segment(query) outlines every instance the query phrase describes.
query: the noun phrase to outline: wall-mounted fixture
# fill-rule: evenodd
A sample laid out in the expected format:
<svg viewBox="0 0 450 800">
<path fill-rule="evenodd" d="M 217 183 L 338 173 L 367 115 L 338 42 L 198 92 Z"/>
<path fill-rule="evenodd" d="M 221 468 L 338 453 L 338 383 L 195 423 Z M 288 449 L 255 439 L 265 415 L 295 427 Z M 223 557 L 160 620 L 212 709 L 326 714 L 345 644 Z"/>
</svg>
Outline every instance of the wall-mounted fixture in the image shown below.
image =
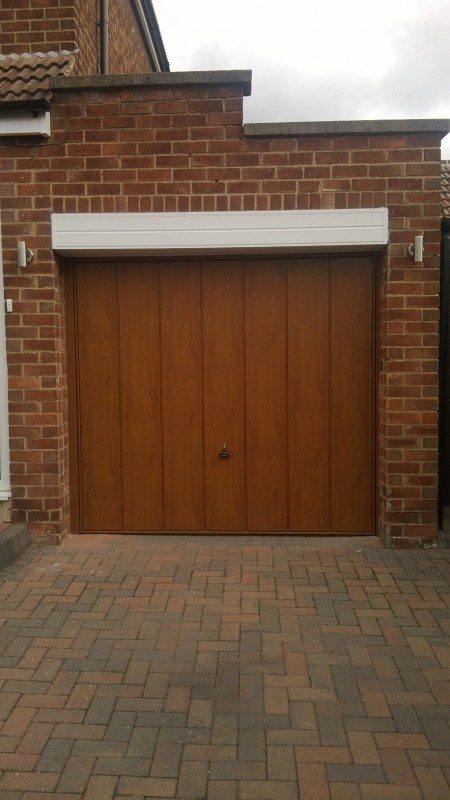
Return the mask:
<svg viewBox="0 0 450 800">
<path fill-rule="evenodd" d="M 34 256 L 34 252 L 30 249 L 26 247 L 26 243 L 23 241 L 18 241 L 17 245 L 18 259 L 18 267 L 22 268 L 26 267 L 28 263 L 30 263 Z"/>
<path fill-rule="evenodd" d="M 409 246 L 408 251 L 411 257 L 416 262 L 423 262 L 423 238 L 424 240 L 423 234 L 414 236 L 414 242 Z"/>
</svg>

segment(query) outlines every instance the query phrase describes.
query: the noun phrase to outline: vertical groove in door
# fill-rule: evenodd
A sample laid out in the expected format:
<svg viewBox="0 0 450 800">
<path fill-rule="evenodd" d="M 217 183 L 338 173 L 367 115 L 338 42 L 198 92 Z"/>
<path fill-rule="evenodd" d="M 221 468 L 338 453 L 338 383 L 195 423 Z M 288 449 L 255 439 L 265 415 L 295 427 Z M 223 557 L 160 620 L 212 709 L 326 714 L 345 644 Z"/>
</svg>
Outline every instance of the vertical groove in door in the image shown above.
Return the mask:
<svg viewBox="0 0 450 800">
<path fill-rule="evenodd" d="M 241 280 L 242 302 L 242 312 L 243 318 L 242 331 L 243 353 L 243 412 L 244 434 L 244 501 L 245 531 L 249 530 L 248 505 L 248 448 L 247 425 L 247 364 L 246 345 L 247 333 L 246 310 L 246 264 L 244 260 L 241 260 Z"/>
<path fill-rule="evenodd" d="M 160 405 L 160 416 L 159 420 L 161 433 L 161 500 L 162 530 L 166 530 L 165 492 L 165 463 L 164 459 L 165 449 L 164 424 L 164 400 L 162 364 L 162 321 L 161 298 L 161 263 L 156 263 L 157 281 L 157 287 L 159 331 L 159 376 L 160 396 L 161 400 Z"/>
<path fill-rule="evenodd" d="M 285 261 L 283 265 L 285 286 L 285 378 L 286 382 L 285 395 L 285 399 L 286 403 L 285 408 L 286 421 L 285 425 L 286 429 L 285 433 L 286 449 L 286 511 L 287 529 L 290 530 L 290 449 L 289 445 L 290 439 L 290 414 L 289 391 L 290 372 L 289 345 L 289 261 Z"/>
<path fill-rule="evenodd" d="M 77 290 L 77 265 L 72 264 L 73 296 L 74 334 L 74 358 L 75 374 L 73 377 L 73 384 L 76 394 L 76 450 L 77 472 L 77 505 L 78 527 L 81 531 L 83 528 L 82 505 L 82 486 L 81 482 L 82 476 L 82 451 L 80 438 L 81 426 L 81 408 L 79 378 L 80 371 L 79 366 L 79 344 L 78 315 Z M 75 443 L 69 441 L 69 446 L 73 447 Z"/>
<path fill-rule="evenodd" d="M 369 533 L 373 531 L 373 324 L 372 316 L 373 304 L 373 288 L 372 257 L 349 257 L 339 261 L 339 269 L 332 269 L 332 304 L 331 315 L 332 337 L 331 383 L 332 387 L 332 433 L 331 444 L 332 472 L 332 528 L 340 532 L 356 532 Z"/>
<path fill-rule="evenodd" d="M 200 289 L 200 276 L 198 263 L 169 262 L 161 270 L 161 310 L 163 390 L 165 401 L 163 408 L 165 517 L 167 530 L 203 530 L 203 449 L 201 410 L 202 403 Z"/>
<path fill-rule="evenodd" d="M 248 508 L 249 530 L 274 531 L 287 530 L 288 524 L 286 517 L 286 404 L 285 395 L 287 382 L 285 354 L 285 300 L 286 296 L 282 262 L 264 259 L 247 265 L 246 276 L 246 322 L 247 394 Z"/>
<path fill-rule="evenodd" d="M 203 508 L 203 527 L 207 529 L 206 516 L 206 455 L 205 450 L 206 446 L 205 437 L 205 360 L 204 317 L 204 262 L 199 262 L 198 267 L 199 271 L 200 289 L 200 335 L 201 339 L 200 346 L 200 355 L 201 393 L 201 404 L 202 444 L 201 450 L 202 454 L 202 486 Z"/>
<path fill-rule="evenodd" d="M 240 262 L 203 262 L 203 331 L 205 478 L 205 524 L 207 530 L 229 531 L 245 529 L 244 460 L 244 387 L 242 317 L 242 270 Z M 219 458 L 223 442 L 228 446 L 229 458 Z"/>
<path fill-rule="evenodd" d="M 121 530 L 121 489 L 119 387 L 119 378 L 117 368 L 117 313 L 115 275 L 109 264 L 94 264 L 84 263 L 77 266 L 79 378 L 80 404 L 80 444 L 82 463 L 81 485 L 82 501 L 82 526 L 85 531 Z"/>
<path fill-rule="evenodd" d="M 288 323 L 289 337 L 289 367 L 288 380 L 289 402 L 289 494 L 290 530 L 321 532 L 330 531 L 329 502 L 330 493 L 329 378 L 329 259 L 312 258 L 290 261 L 288 278 L 289 286 Z"/>
<path fill-rule="evenodd" d="M 120 481 L 120 497 L 121 519 L 121 530 L 124 530 L 124 477 L 123 436 L 123 423 L 122 400 L 122 387 L 121 383 L 122 379 L 121 358 L 121 335 L 120 314 L 119 310 L 120 306 L 118 278 L 118 265 L 116 262 L 113 267 L 114 271 L 115 283 L 116 311 L 117 360 L 118 378 L 118 385 L 119 389 L 118 396 L 118 403 L 120 427 L 119 444 Z"/>
<path fill-rule="evenodd" d="M 162 529 L 161 453 L 161 396 L 160 385 L 158 287 L 156 267 L 152 264 L 140 263 L 124 263 L 118 266 L 117 280 L 118 288 L 118 317 L 119 323 L 122 442 L 123 529 L 141 531 Z"/>
<path fill-rule="evenodd" d="M 332 444 L 331 440 L 332 422 L 332 386 L 331 365 L 332 343 L 331 338 L 332 334 L 331 327 L 331 274 L 333 266 L 333 260 L 330 256 L 327 260 L 328 277 L 327 288 L 328 316 L 328 358 L 327 362 L 328 376 L 328 459 L 327 463 L 328 467 L 328 497 L 327 501 L 328 521 L 328 528 L 330 532 L 335 532 L 333 528 L 332 513 L 332 455 L 331 450 Z"/>
</svg>

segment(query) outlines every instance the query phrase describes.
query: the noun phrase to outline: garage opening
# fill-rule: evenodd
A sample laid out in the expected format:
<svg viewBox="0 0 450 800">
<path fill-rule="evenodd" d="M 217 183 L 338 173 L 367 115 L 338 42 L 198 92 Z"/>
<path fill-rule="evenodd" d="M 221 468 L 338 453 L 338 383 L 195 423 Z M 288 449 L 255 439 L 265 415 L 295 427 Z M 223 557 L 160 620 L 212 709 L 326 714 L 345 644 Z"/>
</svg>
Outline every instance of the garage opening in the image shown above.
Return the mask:
<svg viewBox="0 0 450 800">
<path fill-rule="evenodd" d="M 75 262 L 68 269 L 68 335 L 70 368 L 71 454 L 73 528 L 85 532 L 239 532 L 372 533 L 374 529 L 374 257 L 366 256 L 249 258 L 160 261 Z"/>
</svg>

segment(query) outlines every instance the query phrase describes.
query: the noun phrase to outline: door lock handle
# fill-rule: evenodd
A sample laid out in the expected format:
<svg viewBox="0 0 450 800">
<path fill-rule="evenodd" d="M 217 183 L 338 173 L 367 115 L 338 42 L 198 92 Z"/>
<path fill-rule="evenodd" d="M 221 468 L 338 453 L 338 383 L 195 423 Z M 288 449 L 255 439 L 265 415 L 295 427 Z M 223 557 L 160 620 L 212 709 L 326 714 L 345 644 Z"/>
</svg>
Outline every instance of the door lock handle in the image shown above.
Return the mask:
<svg viewBox="0 0 450 800">
<path fill-rule="evenodd" d="M 224 442 L 223 447 L 219 454 L 219 458 L 223 459 L 227 459 L 230 458 L 230 454 L 227 448 L 226 442 L 225 444 Z"/>
</svg>

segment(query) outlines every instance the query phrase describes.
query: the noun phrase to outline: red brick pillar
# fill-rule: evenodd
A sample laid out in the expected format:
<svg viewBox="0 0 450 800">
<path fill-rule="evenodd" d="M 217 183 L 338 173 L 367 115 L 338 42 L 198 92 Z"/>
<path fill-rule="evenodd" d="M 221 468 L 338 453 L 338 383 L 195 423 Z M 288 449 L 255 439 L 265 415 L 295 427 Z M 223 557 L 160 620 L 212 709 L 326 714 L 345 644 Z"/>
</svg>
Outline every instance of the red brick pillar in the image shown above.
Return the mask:
<svg viewBox="0 0 450 800">
<path fill-rule="evenodd" d="M 379 448 L 379 508 L 378 521 L 379 533 L 388 546 L 401 547 L 421 546 L 434 540 L 437 534 L 439 318 L 440 174 L 440 137 L 435 135 L 388 136 L 380 145 L 388 149 L 388 162 L 391 166 L 391 176 L 388 180 L 388 193 L 390 241 L 387 255 L 382 259 L 380 281 Z M 414 240 L 414 235 L 424 232 L 424 263 L 417 263 L 408 255 L 408 247 Z"/>
<path fill-rule="evenodd" d="M 12 521 L 26 521 L 32 534 L 39 536 L 40 541 L 58 542 L 68 529 L 68 512 L 69 508 L 67 406 L 63 276 L 52 254 L 50 224 L 51 200 L 48 146 L 27 147 L 11 145 L 0 146 L 0 164 L 3 176 L 1 193 L 5 295 L 13 299 L 13 312 L 7 315 L 7 353 L 9 380 L 9 394 L 12 501 Z M 17 242 L 21 238 L 34 252 L 34 258 L 26 268 L 20 269 L 17 264 Z"/>
</svg>

